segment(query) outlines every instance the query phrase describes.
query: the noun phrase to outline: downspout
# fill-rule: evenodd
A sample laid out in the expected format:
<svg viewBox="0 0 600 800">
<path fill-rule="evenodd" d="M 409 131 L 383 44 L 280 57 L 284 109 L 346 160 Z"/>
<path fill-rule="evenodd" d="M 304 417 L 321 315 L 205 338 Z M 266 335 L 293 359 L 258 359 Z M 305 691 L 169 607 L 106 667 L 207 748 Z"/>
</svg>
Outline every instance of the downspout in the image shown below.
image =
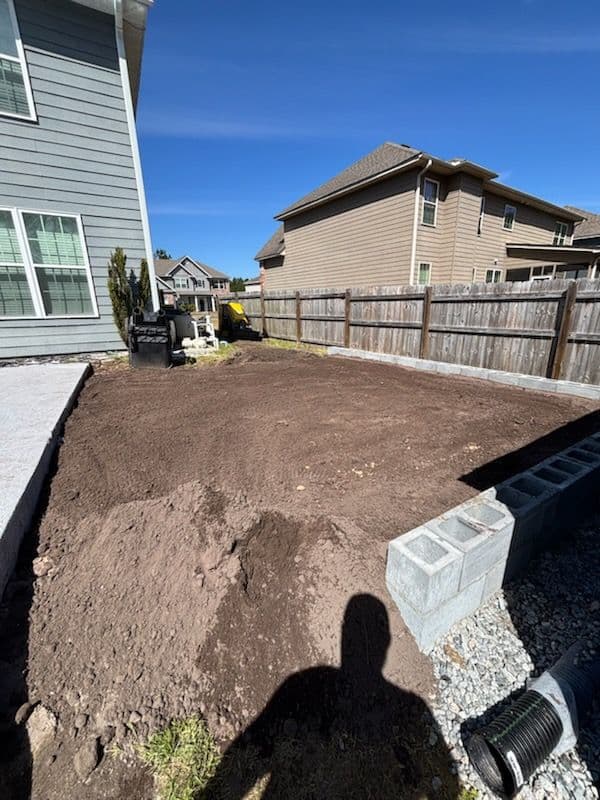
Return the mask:
<svg viewBox="0 0 600 800">
<path fill-rule="evenodd" d="M 123 27 L 123 0 L 114 0 L 115 34 L 121 81 L 132 155 L 140 212 L 146 257 L 149 272 L 152 304 L 154 311 L 158 311 L 160 307 L 155 271 L 148 213 L 145 194 L 134 112 L 124 40 Z"/>
<path fill-rule="evenodd" d="M 432 160 L 430 157 L 423 169 L 418 173 L 417 178 L 415 194 L 411 250 L 409 279 L 409 283 L 411 286 L 414 282 L 414 280 L 417 240 L 418 222 L 419 209 L 421 194 L 421 181 L 422 177 L 432 164 Z"/>
<path fill-rule="evenodd" d="M 590 275 L 590 279 L 595 279 L 596 277 L 597 268 L 600 257 L 596 257 L 593 261 L 591 265 Z"/>
</svg>

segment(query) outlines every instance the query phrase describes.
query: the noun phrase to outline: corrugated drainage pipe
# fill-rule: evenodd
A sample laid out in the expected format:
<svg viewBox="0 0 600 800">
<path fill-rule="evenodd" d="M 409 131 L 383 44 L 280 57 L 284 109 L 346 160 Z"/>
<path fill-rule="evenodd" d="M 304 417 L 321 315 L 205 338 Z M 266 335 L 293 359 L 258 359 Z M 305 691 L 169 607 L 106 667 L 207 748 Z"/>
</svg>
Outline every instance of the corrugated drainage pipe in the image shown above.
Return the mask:
<svg viewBox="0 0 600 800">
<path fill-rule="evenodd" d="M 493 722 L 476 732 L 467 743 L 466 747 L 470 760 L 485 783 L 500 797 L 513 797 L 552 752 L 559 754 L 572 748 L 576 743 L 580 727 L 585 723 L 595 697 L 600 689 L 600 659 L 596 650 L 586 642 L 581 641 L 573 645 L 554 666 L 532 682 L 527 690 Z"/>
</svg>

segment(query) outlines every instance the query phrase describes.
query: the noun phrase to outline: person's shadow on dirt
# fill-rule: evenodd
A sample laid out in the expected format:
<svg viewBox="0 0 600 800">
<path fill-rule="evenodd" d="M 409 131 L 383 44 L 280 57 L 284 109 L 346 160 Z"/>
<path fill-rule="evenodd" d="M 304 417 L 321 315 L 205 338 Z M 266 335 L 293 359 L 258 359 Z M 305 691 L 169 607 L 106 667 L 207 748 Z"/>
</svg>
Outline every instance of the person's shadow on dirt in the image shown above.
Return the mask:
<svg viewBox="0 0 600 800">
<path fill-rule="evenodd" d="M 343 800 L 363 799 L 382 800 L 415 800 L 422 797 L 450 800 L 459 796 L 459 784 L 453 771 L 450 756 L 440 731 L 422 699 L 389 683 L 382 674 L 390 638 L 386 607 L 373 596 L 364 594 L 351 597 L 346 609 L 342 628 L 341 667 L 316 667 L 291 675 L 278 689 L 256 720 L 231 744 L 208 787 L 200 796 L 201 800 L 256 798 L 267 800 Z"/>
</svg>

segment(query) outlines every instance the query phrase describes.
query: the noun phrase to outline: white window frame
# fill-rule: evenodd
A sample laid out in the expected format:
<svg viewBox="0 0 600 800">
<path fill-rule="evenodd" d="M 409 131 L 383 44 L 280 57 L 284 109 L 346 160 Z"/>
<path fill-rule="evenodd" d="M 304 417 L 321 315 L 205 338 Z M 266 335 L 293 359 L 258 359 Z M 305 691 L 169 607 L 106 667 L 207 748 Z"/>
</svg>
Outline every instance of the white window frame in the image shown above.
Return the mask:
<svg viewBox="0 0 600 800">
<path fill-rule="evenodd" d="M 517 216 L 517 208 L 510 204 L 505 204 L 504 210 L 503 221 L 503 229 L 508 230 L 513 230 L 516 222 Z M 509 209 L 513 211 L 511 225 L 506 225 L 507 219 L 507 213 Z"/>
<path fill-rule="evenodd" d="M 418 285 L 424 285 L 428 286 L 431 285 L 432 269 L 432 262 L 418 262 Z M 428 267 L 428 281 L 425 283 L 421 283 L 420 278 L 421 267 Z"/>
<path fill-rule="evenodd" d="M 555 229 L 553 237 L 553 246 L 561 246 L 568 245 L 569 233 L 569 223 L 563 222 L 557 220 L 555 224 Z"/>
<path fill-rule="evenodd" d="M 29 111 L 28 115 L 14 113 L 2 110 L 0 110 L 0 117 L 4 117 L 26 121 L 37 122 L 37 117 L 25 54 L 21 38 L 19 26 L 14 5 L 14 0 L 7 0 L 10 20 L 11 20 L 15 43 L 18 55 L 17 57 L 0 53 L 1 57 L 6 60 L 18 63 L 21 69 Z"/>
<path fill-rule="evenodd" d="M 485 212 L 486 201 L 485 196 L 482 196 L 480 203 L 480 210 L 479 214 L 477 232 L 478 236 L 482 235 Z"/>
<path fill-rule="evenodd" d="M 485 268 L 485 283 L 497 283 L 502 282 L 502 269 L 494 267 L 495 268 Z M 488 281 L 487 279 L 488 273 L 492 273 L 492 280 Z M 494 276 L 497 274 L 498 276 L 498 281 L 494 280 Z"/>
<path fill-rule="evenodd" d="M 424 178 L 423 185 L 421 211 L 421 224 L 427 227 L 437 227 L 437 220 L 440 191 L 440 182 L 431 178 Z M 425 186 L 427 183 L 436 184 L 436 198 L 435 202 L 425 200 Z M 432 223 L 424 221 L 424 211 L 426 203 L 434 206 L 434 219 Z"/>
<path fill-rule="evenodd" d="M 80 214 L 64 211 L 29 209 L 1 206 L 0 210 L 7 211 L 11 214 L 15 228 L 18 243 L 22 253 L 23 263 L 35 312 L 33 316 L 20 316 L 14 315 L 0 316 L 0 320 L 7 321 L 49 319 L 53 320 L 62 319 L 98 319 L 99 315 L 96 293 L 90 266 L 87 246 Z M 30 214 L 63 217 L 68 217 L 76 220 L 77 227 L 83 254 L 84 265 L 45 264 L 36 266 L 41 268 L 56 269 L 73 269 L 85 271 L 93 312 L 89 314 L 64 314 L 58 315 L 46 313 L 33 259 L 31 254 L 23 216 L 25 214 Z"/>
<path fill-rule="evenodd" d="M 177 275 L 174 278 L 174 287 L 179 290 L 183 290 L 188 289 L 194 288 L 190 286 L 190 277 L 184 277 Z M 185 285 L 178 285 L 178 281 L 185 281 Z"/>
</svg>

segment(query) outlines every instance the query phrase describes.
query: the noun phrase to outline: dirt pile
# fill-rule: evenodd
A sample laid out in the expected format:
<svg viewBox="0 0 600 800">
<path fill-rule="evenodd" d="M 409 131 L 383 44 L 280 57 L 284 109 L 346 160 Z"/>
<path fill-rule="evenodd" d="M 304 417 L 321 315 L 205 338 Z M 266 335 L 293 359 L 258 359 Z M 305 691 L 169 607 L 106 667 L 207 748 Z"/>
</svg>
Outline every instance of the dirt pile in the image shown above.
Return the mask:
<svg viewBox="0 0 600 800">
<path fill-rule="evenodd" d="M 131 747 L 174 718 L 200 712 L 222 743 L 227 743 L 254 718 L 287 676 L 312 666 L 339 664 L 340 628 L 345 606 L 354 593 L 368 591 L 384 598 L 384 546 L 372 544 L 364 532 L 346 520 L 321 517 L 288 517 L 273 509 L 255 507 L 243 494 L 228 495 L 194 482 L 180 486 L 166 497 L 117 505 L 105 515 L 88 515 L 75 526 L 57 509 L 49 509 L 41 526 L 30 624 L 27 691 L 29 702 L 40 702 L 59 721 L 55 736 L 34 763 L 34 784 L 44 785 L 48 798 L 68 796 L 79 779 L 94 772 L 89 797 L 103 786 L 102 773 L 115 768 L 107 757 L 94 770 L 104 751 Z M 428 663 L 409 645 L 402 629 L 396 631 L 388 662 L 388 675 L 411 689 L 425 693 L 431 688 Z"/>
</svg>

